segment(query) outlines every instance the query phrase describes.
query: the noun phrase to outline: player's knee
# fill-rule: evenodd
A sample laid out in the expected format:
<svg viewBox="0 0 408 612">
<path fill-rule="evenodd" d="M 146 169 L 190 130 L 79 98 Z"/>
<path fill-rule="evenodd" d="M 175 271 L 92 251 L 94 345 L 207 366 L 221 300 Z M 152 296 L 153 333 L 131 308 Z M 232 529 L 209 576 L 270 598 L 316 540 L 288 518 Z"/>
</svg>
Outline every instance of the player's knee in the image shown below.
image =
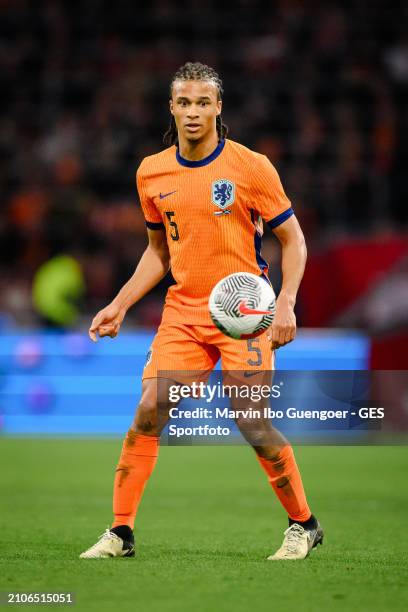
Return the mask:
<svg viewBox="0 0 408 612">
<path fill-rule="evenodd" d="M 147 435 L 157 435 L 157 404 L 142 398 L 138 406 L 133 423 L 133 427 L 137 433 L 141 433 Z"/>
<path fill-rule="evenodd" d="M 254 447 L 263 445 L 266 442 L 264 429 L 260 428 L 259 423 L 256 419 L 245 417 L 240 416 L 235 420 L 238 427 L 242 434 L 249 443 Z"/>
<path fill-rule="evenodd" d="M 131 428 L 138 433 L 146 435 L 159 436 L 168 420 L 169 403 L 166 399 L 166 394 L 161 392 L 163 399 L 161 402 L 158 396 L 158 384 L 156 379 L 149 379 L 143 382 L 142 391 L 142 396 L 139 404 L 136 410 L 135 416 Z"/>
<path fill-rule="evenodd" d="M 247 417 L 239 416 L 239 417 L 235 419 L 237 425 L 241 432 L 254 432 L 256 429 L 256 423 L 255 419 L 252 419 Z"/>
<path fill-rule="evenodd" d="M 150 381 L 144 381 L 142 385 L 142 395 L 139 403 L 137 407 L 132 425 L 132 428 L 138 433 L 142 433 L 146 435 L 154 435 L 154 431 L 157 424 L 157 405 L 155 387 Z"/>
</svg>

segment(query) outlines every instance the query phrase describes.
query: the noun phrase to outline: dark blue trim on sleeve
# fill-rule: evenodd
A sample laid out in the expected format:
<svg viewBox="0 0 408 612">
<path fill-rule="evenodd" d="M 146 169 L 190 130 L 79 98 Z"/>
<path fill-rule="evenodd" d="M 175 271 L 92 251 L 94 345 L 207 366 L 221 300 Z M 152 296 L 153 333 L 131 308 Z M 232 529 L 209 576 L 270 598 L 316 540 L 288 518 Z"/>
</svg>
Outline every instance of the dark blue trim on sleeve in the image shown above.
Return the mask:
<svg viewBox="0 0 408 612">
<path fill-rule="evenodd" d="M 267 222 L 268 226 L 272 229 L 276 228 L 294 214 L 294 212 L 293 208 L 289 208 L 274 218 L 268 221 Z"/>
<path fill-rule="evenodd" d="M 225 145 L 225 140 L 221 140 L 215 150 L 209 155 L 203 159 L 194 161 L 183 158 L 180 154 L 178 147 L 176 150 L 176 158 L 179 164 L 188 167 L 192 168 L 197 167 L 201 167 L 207 165 L 217 158 L 221 153 Z"/>
<path fill-rule="evenodd" d="M 165 226 L 163 222 L 153 223 L 155 222 L 146 221 L 146 225 L 148 229 L 155 230 L 164 229 L 165 227 Z"/>
<path fill-rule="evenodd" d="M 264 258 L 263 258 L 261 254 L 262 244 L 262 237 L 257 231 L 255 227 L 254 236 L 254 244 L 255 252 L 257 263 L 262 274 L 266 275 L 267 278 L 268 272 L 268 265 Z M 255 211 L 251 208 L 251 221 L 255 224 Z"/>
</svg>

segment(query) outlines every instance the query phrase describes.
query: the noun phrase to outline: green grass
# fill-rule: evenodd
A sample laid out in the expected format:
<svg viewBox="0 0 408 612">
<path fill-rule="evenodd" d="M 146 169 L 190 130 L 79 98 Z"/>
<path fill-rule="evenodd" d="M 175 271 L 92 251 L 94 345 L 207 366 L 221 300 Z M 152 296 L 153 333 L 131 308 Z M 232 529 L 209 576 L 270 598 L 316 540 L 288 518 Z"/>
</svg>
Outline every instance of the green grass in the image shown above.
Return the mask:
<svg viewBox="0 0 408 612">
<path fill-rule="evenodd" d="M 138 555 L 135 559 L 80 561 L 77 556 L 110 524 L 112 480 L 121 440 L 71 440 L 1 439 L 0 514 L 2 521 L 0 544 L 0 590 L 33 591 L 74 591 L 76 598 L 75 610 L 121 610 L 206 612 L 272 610 L 278 611 L 407 610 L 407 559 L 408 455 L 406 447 L 303 447 L 296 450 L 312 508 L 319 517 L 326 532 L 325 543 L 304 562 L 266 562 L 265 557 L 280 545 L 286 520 L 249 447 L 194 447 L 162 448 L 158 465 L 147 488 L 137 520 Z"/>
</svg>

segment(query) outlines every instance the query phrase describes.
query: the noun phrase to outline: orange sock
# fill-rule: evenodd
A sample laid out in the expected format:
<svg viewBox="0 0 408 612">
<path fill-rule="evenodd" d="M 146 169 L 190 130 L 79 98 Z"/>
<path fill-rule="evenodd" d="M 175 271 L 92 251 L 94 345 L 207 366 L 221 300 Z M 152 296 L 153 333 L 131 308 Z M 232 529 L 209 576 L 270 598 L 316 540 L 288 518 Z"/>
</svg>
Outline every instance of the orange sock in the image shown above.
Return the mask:
<svg viewBox="0 0 408 612">
<path fill-rule="evenodd" d="M 270 460 L 257 455 L 257 458 L 268 477 L 268 479 L 282 505 L 285 509 L 289 517 L 295 521 L 306 521 L 310 518 L 311 514 L 306 498 L 299 470 L 294 455 L 292 447 L 289 445 L 283 447 L 277 456 Z"/>
<path fill-rule="evenodd" d="M 146 483 L 152 472 L 157 461 L 159 446 L 159 437 L 148 436 L 139 434 L 129 429 L 124 441 L 120 458 L 116 470 L 114 485 L 113 504 L 114 520 L 112 526 L 127 525 L 133 529 L 136 514 Z"/>
</svg>

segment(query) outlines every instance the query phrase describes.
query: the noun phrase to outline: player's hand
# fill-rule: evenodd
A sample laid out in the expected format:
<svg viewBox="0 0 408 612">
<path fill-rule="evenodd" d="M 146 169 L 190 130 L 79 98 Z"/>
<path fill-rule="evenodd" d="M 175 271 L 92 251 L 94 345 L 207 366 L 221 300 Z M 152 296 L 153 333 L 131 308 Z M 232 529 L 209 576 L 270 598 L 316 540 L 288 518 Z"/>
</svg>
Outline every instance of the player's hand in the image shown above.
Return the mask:
<svg viewBox="0 0 408 612">
<path fill-rule="evenodd" d="M 274 320 L 267 332 L 267 338 L 271 341 L 273 350 L 283 346 L 294 340 L 296 333 L 296 318 L 292 304 L 286 296 L 280 295 L 277 300 L 276 305 L 276 310 Z"/>
<path fill-rule="evenodd" d="M 112 303 L 97 313 L 93 319 L 88 333 L 92 341 L 97 342 L 98 336 L 101 337 L 110 336 L 112 339 L 118 335 L 121 325 L 125 315 L 125 311 L 112 302 Z"/>
</svg>

